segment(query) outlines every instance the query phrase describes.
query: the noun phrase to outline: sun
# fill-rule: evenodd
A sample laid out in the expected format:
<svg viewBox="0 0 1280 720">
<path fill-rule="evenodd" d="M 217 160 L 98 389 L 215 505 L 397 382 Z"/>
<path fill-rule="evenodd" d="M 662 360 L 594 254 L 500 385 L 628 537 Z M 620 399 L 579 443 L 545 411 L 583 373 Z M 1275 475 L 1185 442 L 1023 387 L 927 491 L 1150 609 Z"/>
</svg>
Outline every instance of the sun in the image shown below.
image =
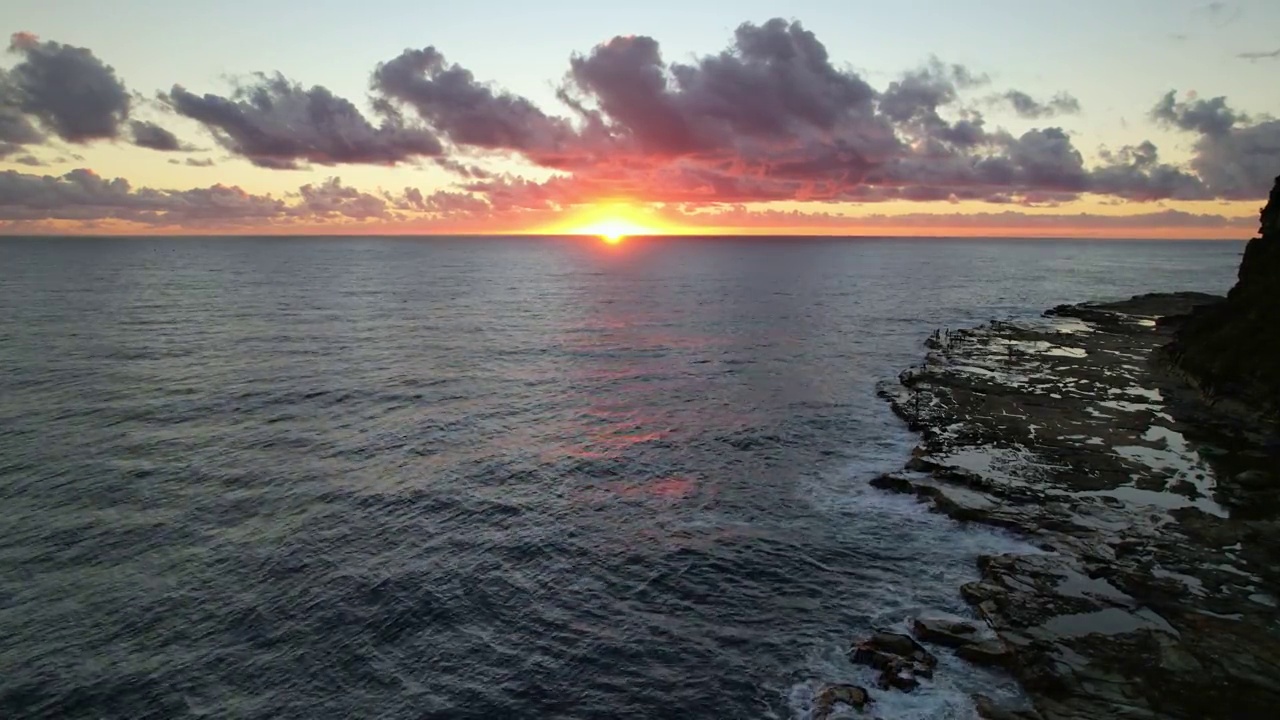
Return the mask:
<svg viewBox="0 0 1280 720">
<path fill-rule="evenodd" d="M 555 234 L 598 237 L 605 244 L 618 245 L 630 237 L 664 235 L 672 231 L 652 213 L 626 202 L 609 202 L 581 206 L 562 222 L 548 229 Z"/>
<path fill-rule="evenodd" d="M 605 218 L 593 223 L 580 227 L 576 234 L 597 236 L 607 244 L 617 244 L 629 236 L 652 234 L 652 229 L 634 222 L 621 218 Z"/>
</svg>

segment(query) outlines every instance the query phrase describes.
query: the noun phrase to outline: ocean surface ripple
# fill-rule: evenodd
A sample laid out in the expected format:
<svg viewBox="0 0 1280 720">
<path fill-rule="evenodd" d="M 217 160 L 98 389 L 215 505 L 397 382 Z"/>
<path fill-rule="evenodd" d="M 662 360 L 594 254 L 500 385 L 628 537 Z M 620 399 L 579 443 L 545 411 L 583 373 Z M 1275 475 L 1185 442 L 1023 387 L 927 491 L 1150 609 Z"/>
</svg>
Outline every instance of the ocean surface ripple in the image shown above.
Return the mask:
<svg viewBox="0 0 1280 720">
<path fill-rule="evenodd" d="M 930 330 L 1036 313 L 1056 303 L 1172 289 L 1225 291 L 1242 248 L 1236 243 L 734 240 L 633 240 L 613 248 L 580 240 L 154 239 L 0 241 L 0 718 L 802 718 L 820 682 L 868 680 L 841 656 L 851 637 L 927 606 L 964 612 L 955 587 L 974 576 L 975 554 L 1021 548 L 1015 539 L 962 527 L 865 485 L 870 476 L 902 466 L 914 439 L 874 395 L 874 384 L 918 360 Z M 1007 682 L 946 657 L 937 683 L 879 706 L 885 717 L 968 718 L 968 692 L 1013 693 Z"/>
</svg>

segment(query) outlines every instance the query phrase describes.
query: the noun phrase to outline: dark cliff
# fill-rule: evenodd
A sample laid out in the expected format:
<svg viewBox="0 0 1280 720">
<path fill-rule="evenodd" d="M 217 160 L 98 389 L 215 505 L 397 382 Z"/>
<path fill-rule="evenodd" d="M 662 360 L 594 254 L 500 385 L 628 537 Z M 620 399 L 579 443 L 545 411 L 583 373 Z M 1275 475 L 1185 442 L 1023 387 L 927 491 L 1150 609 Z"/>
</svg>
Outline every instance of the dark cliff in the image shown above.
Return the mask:
<svg viewBox="0 0 1280 720">
<path fill-rule="evenodd" d="M 1280 176 L 1261 214 L 1260 236 L 1248 242 L 1238 273 L 1238 280 L 1225 301 L 1198 309 L 1183 319 L 1173 342 L 1165 349 L 1173 361 L 1208 397 L 1276 419 L 1280 417 Z"/>
</svg>

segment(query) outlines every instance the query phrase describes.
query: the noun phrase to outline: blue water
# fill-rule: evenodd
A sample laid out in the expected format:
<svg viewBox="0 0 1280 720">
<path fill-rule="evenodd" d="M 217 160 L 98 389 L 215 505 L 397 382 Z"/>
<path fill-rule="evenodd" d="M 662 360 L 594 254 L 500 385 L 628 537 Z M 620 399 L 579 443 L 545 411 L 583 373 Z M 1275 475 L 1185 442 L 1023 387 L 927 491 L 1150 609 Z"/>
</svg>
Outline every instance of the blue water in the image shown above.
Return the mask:
<svg viewBox="0 0 1280 720">
<path fill-rule="evenodd" d="M 152 239 L 0 240 L 0 718 L 801 718 L 819 682 L 869 680 L 841 656 L 852 637 L 925 606 L 964 610 L 956 586 L 973 577 L 975 554 L 1017 548 L 1017 540 L 960 526 L 865 485 L 875 474 L 900 467 L 914 441 L 874 395 L 875 384 L 918 360 L 930 330 L 1035 313 L 1058 303 L 1179 289 L 1224 292 L 1233 280 L 1240 244 L 1010 241 L 631 240 L 616 248 L 577 239 Z M 1015 693 L 1006 680 L 946 658 L 936 683 L 911 696 L 881 697 L 884 717 L 970 717 L 967 692 Z"/>
</svg>

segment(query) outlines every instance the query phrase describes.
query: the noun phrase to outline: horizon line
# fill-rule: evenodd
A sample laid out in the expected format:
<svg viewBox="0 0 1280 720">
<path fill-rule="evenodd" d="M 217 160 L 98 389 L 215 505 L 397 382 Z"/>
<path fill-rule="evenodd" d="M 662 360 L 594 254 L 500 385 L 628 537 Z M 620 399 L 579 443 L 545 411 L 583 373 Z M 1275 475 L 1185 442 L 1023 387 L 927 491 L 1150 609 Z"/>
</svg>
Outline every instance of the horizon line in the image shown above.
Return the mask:
<svg viewBox="0 0 1280 720">
<path fill-rule="evenodd" d="M 0 241 L 11 239 L 131 239 L 154 238 L 174 239 L 195 238 L 376 238 L 433 239 L 469 238 L 480 239 L 569 239 L 600 240 L 601 235 L 588 233 L 500 232 L 354 233 L 350 232 L 286 233 L 225 232 L 135 233 L 114 232 L 102 233 L 0 233 Z M 1070 241 L 1217 242 L 1248 242 L 1252 237 L 1205 236 L 1201 237 L 1070 235 L 871 235 L 812 233 L 638 233 L 623 236 L 628 240 L 695 239 L 700 240 L 755 239 L 898 240 L 971 240 Z"/>
</svg>

